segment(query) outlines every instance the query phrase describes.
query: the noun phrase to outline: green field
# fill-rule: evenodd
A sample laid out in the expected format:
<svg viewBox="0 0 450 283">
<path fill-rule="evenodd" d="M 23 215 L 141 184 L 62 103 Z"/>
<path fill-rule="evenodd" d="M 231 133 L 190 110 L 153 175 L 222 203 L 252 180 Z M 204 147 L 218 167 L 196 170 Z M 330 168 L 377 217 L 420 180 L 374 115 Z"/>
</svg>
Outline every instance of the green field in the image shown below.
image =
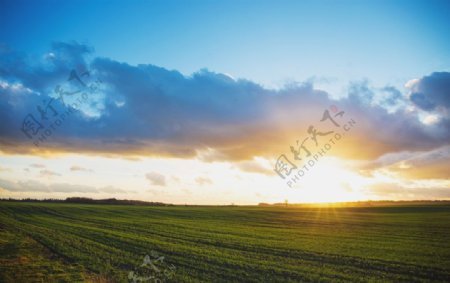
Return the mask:
<svg viewBox="0 0 450 283">
<path fill-rule="evenodd" d="M 450 205 L 415 205 L 372 207 L 222 207 L 170 206 L 166 207 L 111 205 L 94 205 L 51 203 L 0 202 L 0 282 L 128 282 L 130 270 L 140 275 L 135 282 L 361 282 L 450 282 Z M 150 255 L 151 260 L 159 256 L 160 261 L 152 261 L 159 271 L 143 265 L 144 255 Z"/>
</svg>

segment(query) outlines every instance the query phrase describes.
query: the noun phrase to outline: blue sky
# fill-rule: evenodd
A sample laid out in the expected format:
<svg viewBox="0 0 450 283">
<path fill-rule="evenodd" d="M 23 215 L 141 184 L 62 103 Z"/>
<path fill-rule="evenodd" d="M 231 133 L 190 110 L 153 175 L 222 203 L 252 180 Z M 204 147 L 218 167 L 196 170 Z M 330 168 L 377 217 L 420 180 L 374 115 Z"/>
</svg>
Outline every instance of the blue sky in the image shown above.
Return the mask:
<svg viewBox="0 0 450 283">
<path fill-rule="evenodd" d="M 342 201 L 372 199 L 450 199 L 450 16 L 450 1 L 89 1 L 0 1 L 0 197 L 111 197 L 181 203 L 215 204 L 273 202 Z M 349 124 L 353 120 L 350 133 L 322 157 L 319 144 Z M 275 173 L 281 155 L 298 167 L 296 180 L 290 172 Z M 332 112 L 343 127 L 323 121 L 325 111 Z M 314 168 L 305 176 L 298 177 L 306 164 L 310 164 L 309 158 L 313 158 Z M 306 146 L 313 153 L 307 157 L 298 142 L 308 140 Z M 314 135 L 311 126 L 317 127 L 319 135 Z"/>
<path fill-rule="evenodd" d="M 1 31 L 0 36 L 3 42 L 16 49 L 31 53 L 39 54 L 49 49 L 50 42 L 75 40 L 94 47 L 97 54 L 131 64 L 151 64 L 179 71 L 187 75 L 204 68 L 242 78 L 249 79 L 267 86 L 279 86 L 288 81 L 303 81 L 314 78 L 331 82 L 338 80 L 344 85 L 349 81 L 367 78 L 376 84 L 391 84 L 399 86 L 406 80 L 436 71 L 448 71 L 450 59 L 450 38 L 448 34 L 450 6 L 449 1 L 6 1 L 2 1 Z"/>
</svg>

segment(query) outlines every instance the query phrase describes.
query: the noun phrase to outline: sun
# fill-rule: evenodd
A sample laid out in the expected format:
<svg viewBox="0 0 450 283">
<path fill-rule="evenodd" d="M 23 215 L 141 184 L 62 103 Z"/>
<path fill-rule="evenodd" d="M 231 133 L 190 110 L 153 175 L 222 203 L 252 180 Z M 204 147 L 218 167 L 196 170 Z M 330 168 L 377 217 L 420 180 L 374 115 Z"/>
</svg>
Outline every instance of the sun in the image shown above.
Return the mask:
<svg viewBox="0 0 450 283">
<path fill-rule="evenodd" d="M 342 160 L 330 157 L 321 158 L 313 167 L 310 167 L 303 177 L 292 187 L 296 188 L 295 193 L 290 201 L 301 202 L 338 202 L 364 200 L 367 199 L 363 192 L 362 188 L 364 188 L 364 178 L 358 174 L 351 171 Z"/>
</svg>

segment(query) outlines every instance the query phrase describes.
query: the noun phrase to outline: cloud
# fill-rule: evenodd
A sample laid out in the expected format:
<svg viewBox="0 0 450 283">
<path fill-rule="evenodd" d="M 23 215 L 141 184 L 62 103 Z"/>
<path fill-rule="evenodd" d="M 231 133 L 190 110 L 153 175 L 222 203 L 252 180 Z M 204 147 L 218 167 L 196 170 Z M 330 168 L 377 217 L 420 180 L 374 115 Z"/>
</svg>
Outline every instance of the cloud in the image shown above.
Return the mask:
<svg viewBox="0 0 450 283">
<path fill-rule="evenodd" d="M 54 184 L 48 185 L 49 191 L 53 192 L 74 193 L 78 192 L 79 193 L 98 193 L 98 190 L 94 187 L 89 186 L 85 185 L 79 185 L 63 183 L 58 183 Z"/>
<path fill-rule="evenodd" d="M 48 186 L 39 182 L 30 180 L 26 181 L 11 182 L 11 181 L 0 179 L 0 187 L 4 189 L 5 190 L 12 192 L 50 192 Z"/>
<path fill-rule="evenodd" d="M 390 106 L 393 105 L 397 104 L 398 102 L 402 100 L 403 96 L 401 92 L 396 88 L 392 86 L 386 86 L 381 89 L 381 90 L 385 95 L 383 98 L 382 103 L 384 103 Z"/>
<path fill-rule="evenodd" d="M 94 187 L 86 185 L 82 185 L 63 183 L 55 183 L 48 185 L 42 183 L 34 180 L 22 181 L 14 182 L 6 180 L 0 179 L 0 187 L 7 191 L 14 192 L 40 192 L 53 193 L 57 192 L 62 193 L 97 193 L 101 192 L 110 193 L 125 193 L 125 191 L 116 187 L 110 186 L 99 188 Z"/>
<path fill-rule="evenodd" d="M 411 89 L 410 99 L 415 105 L 422 109 L 426 111 L 430 111 L 440 107 L 444 108 L 448 111 L 450 107 L 450 72 L 435 72 L 428 76 L 425 76 L 420 79 L 413 80 L 407 83 L 407 87 Z"/>
<path fill-rule="evenodd" d="M 94 172 L 92 169 L 85 168 L 80 166 L 74 165 L 70 167 L 70 171 L 78 171 L 91 173 Z"/>
<path fill-rule="evenodd" d="M 213 181 L 210 179 L 206 177 L 200 177 L 202 176 L 195 178 L 195 182 L 199 185 L 206 185 L 210 184 L 209 185 L 213 184 Z"/>
<path fill-rule="evenodd" d="M 56 42 L 52 44 L 50 52 L 53 56 L 44 58 L 43 60 L 37 60 L 33 58 L 34 56 L 15 51 L 7 47 L 0 49 L 0 77 L 7 80 L 12 81 L 17 85 L 20 84 L 21 88 L 35 91 L 42 94 L 49 90 L 54 88 L 56 84 L 61 82 L 67 79 L 67 74 L 73 69 L 85 69 L 87 65 L 86 56 L 91 53 L 93 49 L 83 44 L 74 41 L 72 42 Z"/>
<path fill-rule="evenodd" d="M 159 186 L 166 186 L 166 180 L 165 176 L 159 173 L 155 172 L 149 172 L 151 173 L 147 173 L 145 176 L 151 183 L 152 185 Z"/>
<path fill-rule="evenodd" d="M 10 50 L 0 51 L 0 112 L 0 149 L 3 153 L 48 155 L 59 153 L 79 153 L 127 156 L 131 157 L 140 155 L 185 158 L 198 158 L 204 161 L 226 160 L 247 161 L 259 156 L 275 160 L 281 153 L 291 156 L 290 147 L 298 140 L 308 137 L 307 128 L 312 125 L 320 129 L 332 126 L 328 121 L 321 122 L 324 111 L 335 105 L 346 113 L 341 122 L 354 119 L 358 124 L 339 146 L 335 146 L 330 154 L 341 157 L 357 159 L 375 159 L 387 154 L 405 151 L 415 152 L 432 150 L 450 144 L 450 122 L 444 112 L 440 112 L 440 119 L 432 123 L 422 123 L 419 111 L 410 111 L 405 107 L 390 112 L 385 106 L 403 102 L 411 103 L 423 109 L 435 109 L 448 107 L 447 73 L 434 73 L 421 79 L 408 83 L 413 93 L 418 93 L 423 96 L 406 101 L 397 89 L 390 86 L 380 88 L 388 95 L 378 104 L 375 99 L 375 91 L 367 81 L 350 83 L 348 96 L 335 101 L 324 91 L 315 88 L 312 83 L 289 84 L 278 90 L 265 88 L 255 82 L 205 70 L 186 76 L 177 71 L 146 64 L 134 66 L 107 58 L 93 56 L 93 49 L 75 42 L 65 43 L 55 43 L 47 53 L 54 54 L 39 61 L 33 61 L 32 57 Z M 86 87 L 87 100 L 76 107 L 67 106 L 57 99 L 54 89 L 59 85 L 70 88 L 75 81 L 68 82 L 69 73 L 74 69 L 79 74 L 89 71 L 82 79 L 90 82 L 101 81 L 99 89 L 91 94 Z M 30 113 L 46 127 L 30 139 L 21 130 L 25 117 Z M 58 115 L 47 109 L 48 120 L 40 120 L 41 116 L 36 106 L 43 106 L 43 101 L 49 102 L 51 98 L 55 98 L 52 105 Z M 264 172 L 253 165 L 241 163 L 241 169 Z M 81 94 L 76 94 L 71 99 L 81 99 Z M 320 150 L 315 145 L 309 144 L 312 150 Z M 59 119 L 60 127 L 51 122 Z M 39 148 L 32 144 L 39 140 Z M 165 179 L 155 182 L 165 184 Z"/>
<path fill-rule="evenodd" d="M 437 186 L 431 187 L 419 187 L 409 188 L 396 183 L 378 183 L 378 184 L 370 186 L 367 193 L 378 198 L 385 199 L 410 200 L 425 200 L 446 199 L 450 199 L 450 187 L 441 187 Z"/>
<path fill-rule="evenodd" d="M 62 175 L 58 173 L 50 170 L 45 169 L 40 171 L 40 176 L 43 177 L 49 177 L 60 176 Z"/>
<path fill-rule="evenodd" d="M 0 172 L 7 172 L 11 171 L 11 168 L 4 167 L 0 166 Z"/>
<path fill-rule="evenodd" d="M 253 161 L 243 161 L 235 163 L 235 166 L 240 169 L 240 170 L 245 172 L 262 174 L 267 175 L 273 175 L 275 174 L 273 169 L 272 168 L 268 168 L 262 165 L 259 162 L 251 160 Z"/>
<path fill-rule="evenodd" d="M 180 183 L 180 178 L 176 176 L 171 176 L 171 180 L 178 183 L 179 181 Z"/>
<path fill-rule="evenodd" d="M 114 187 L 115 186 L 107 186 L 98 189 L 99 192 L 112 193 L 135 193 L 135 191 L 126 191 L 122 189 Z"/>
<path fill-rule="evenodd" d="M 161 189 L 157 189 L 151 188 L 153 189 L 149 189 L 145 191 L 153 196 L 156 196 L 161 197 L 159 196 L 167 195 L 167 192 Z"/>
<path fill-rule="evenodd" d="M 414 152 L 405 151 L 387 154 L 380 157 L 378 159 L 360 164 L 356 167 L 366 174 L 372 175 L 372 173 L 378 170 L 387 170 L 396 174 L 400 177 L 404 177 L 412 179 L 450 179 L 450 176 L 448 168 L 450 168 L 450 146 L 446 146 L 428 151 Z"/>
<path fill-rule="evenodd" d="M 29 167 L 34 168 L 45 168 L 46 166 L 42 164 L 38 164 L 35 163 L 31 164 L 30 163 Z"/>
</svg>

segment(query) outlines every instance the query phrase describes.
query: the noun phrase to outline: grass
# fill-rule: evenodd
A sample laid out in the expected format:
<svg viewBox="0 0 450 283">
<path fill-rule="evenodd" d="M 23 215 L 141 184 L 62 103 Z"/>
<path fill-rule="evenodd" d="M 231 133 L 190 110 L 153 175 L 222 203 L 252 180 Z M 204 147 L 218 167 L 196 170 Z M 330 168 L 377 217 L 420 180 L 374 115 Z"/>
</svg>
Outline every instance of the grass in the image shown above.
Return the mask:
<svg viewBox="0 0 450 283">
<path fill-rule="evenodd" d="M 370 207 L 208 207 L 183 206 L 161 207 L 114 205 L 87 205 L 81 204 L 0 202 L 0 282 L 129 282 L 128 276 L 130 271 L 141 272 L 144 256 L 156 252 L 164 258 L 162 267 L 175 266 L 173 277 L 159 274 L 162 281 L 171 282 L 450 282 L 450 205 L 413 205 Z"/>
</svg>

